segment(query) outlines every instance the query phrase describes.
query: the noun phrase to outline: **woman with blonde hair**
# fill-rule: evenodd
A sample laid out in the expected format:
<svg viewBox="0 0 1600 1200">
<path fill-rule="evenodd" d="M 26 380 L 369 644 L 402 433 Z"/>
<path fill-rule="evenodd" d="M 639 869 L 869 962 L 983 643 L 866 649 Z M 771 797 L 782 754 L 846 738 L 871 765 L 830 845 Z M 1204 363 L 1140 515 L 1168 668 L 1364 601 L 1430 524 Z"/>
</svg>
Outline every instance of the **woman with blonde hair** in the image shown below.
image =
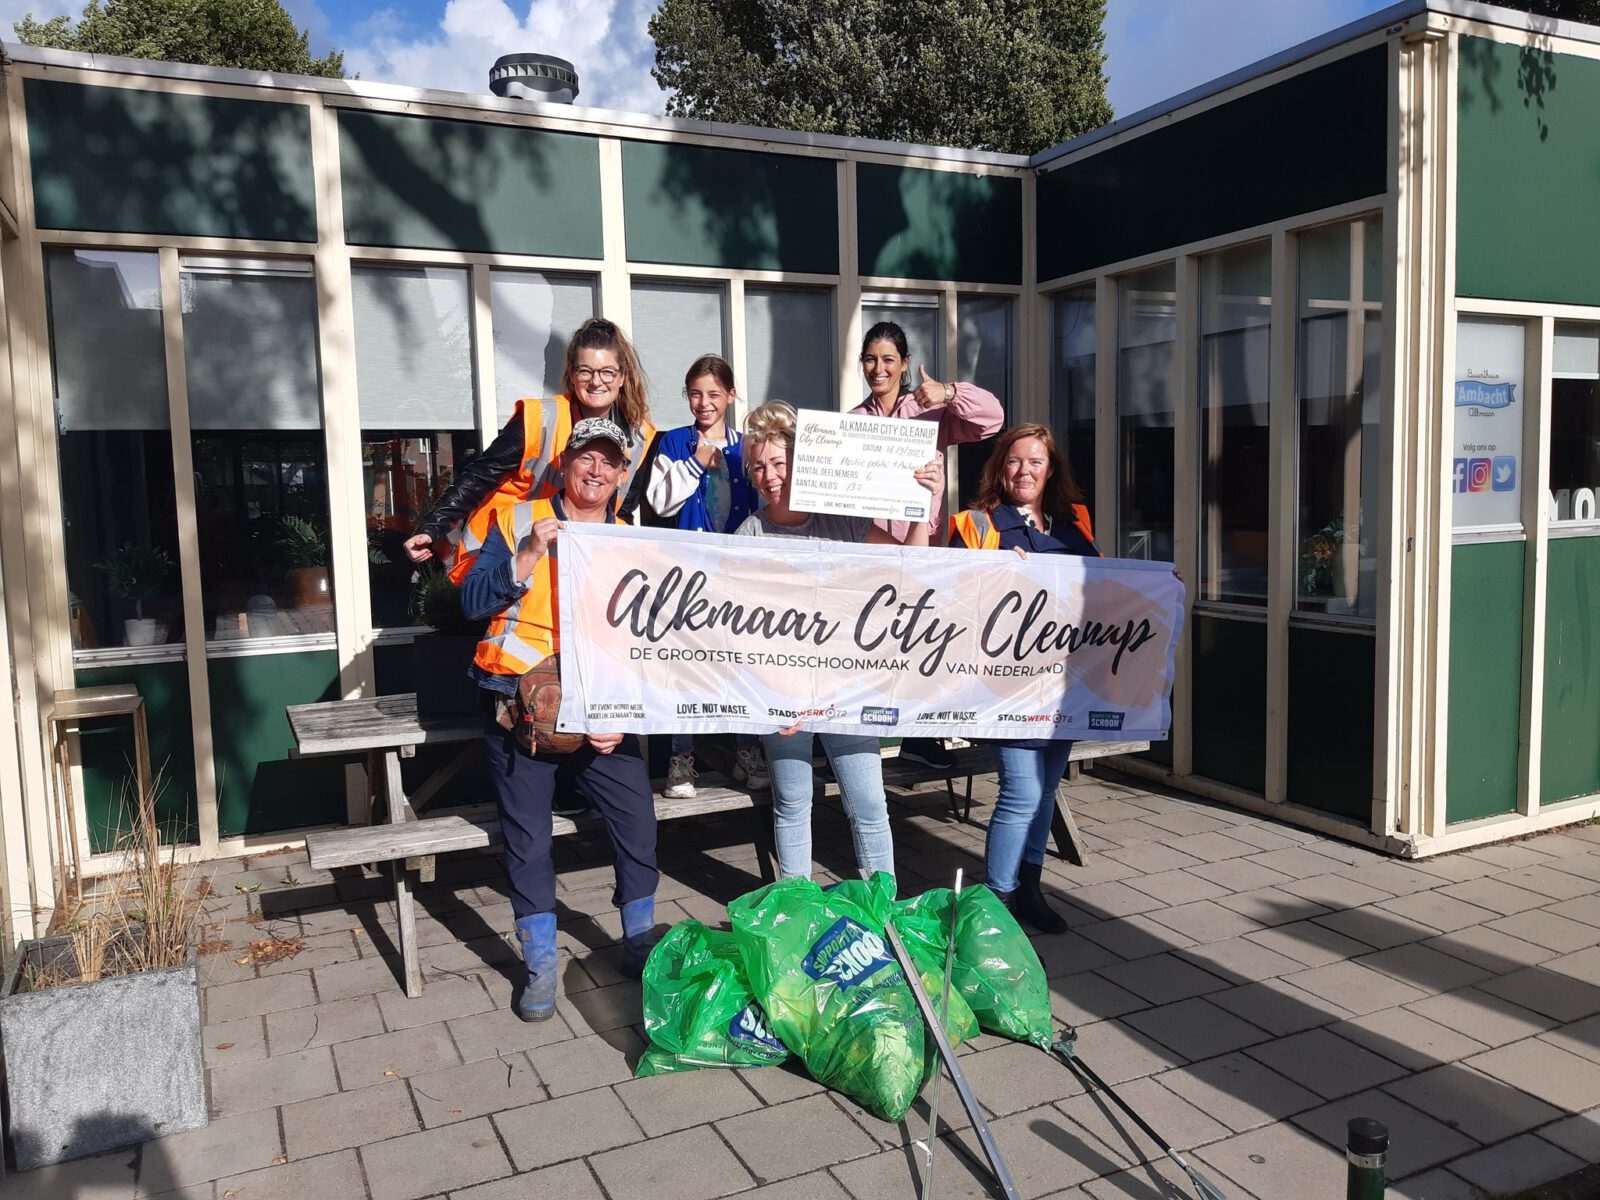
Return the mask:
<svg viewBox="0 0 1600 1200">
<path fill-rule="evenodd" d="M 608 418 L 628 435 L 629 492 L 618 507 L 625 517 L 632 513 L 644 475 L 638 468 L 654 437 L 644 373 L 631 342 L 618 324 L 599 317 L 586 320 L 573 334 L 566 348 L 562 393 L 549 400 L 522 399 L 489 448 L 464 465 L 453 484 L 442 494 L 404 545 L 411 562 L 422 563 L 439 554 L 457 583 L 464 581 L 490 529 L 491 513 L 504 504 L 551 497 L 561 488 L 561 455 L 575 423 L 587 418 Z M 445 545 L 459 523 L 459 547 Z"/>
<path fill-rule="evenodd" d="M 787 537 L 858 543 L 921 546 L 928 545 L 928 524 L 920 522 L 910 525 L 903 537 L 896 537 L 867 518 L 798 512 L 790 508 L 790 478 L 795 440 L 796 410 L 784 401 L 773 400 L 753 410 L 746 418 L 743 451 L 744 466 L 762 506 L 737 529 L 738 536 Z M 864 876 L 881 870 L 894 875 L 894 859 L 877 737 L 822 732 L 819 737 L 840 787 L 842 800 L 851 825 L 857 863 Z M 812 737 L 797 725 L 763 737 L 773 793 L 774 836 L 781 876 L 810 878 L 812 865 L 811 809 L 813 788 Z M 931 492 L 943 477 L 937 460 L 915 470 L 916 481 Z"/>
<path fill-rule="evenodd" d="M 1099 557 L 1084 499 L 1048 427 L 1038 424 L 1020 424 L 1003 432 L 983 470 L 975 503 L 951 519 L 950 546 L 981 550 L 1010 550 L 1025 558 L 1031 553 Z M 986 883 L 1017 915 L 1045 934 L 1065 931 L 1067 923 L 1047 903 L 1041 889 L 1042 866 L 1050 832 L 1056 788 L 1065 773 L 1073 743 L 1068 740 L 1030 739 L 992 743 L 999 786 L 985 845 Z"/>
</svg>

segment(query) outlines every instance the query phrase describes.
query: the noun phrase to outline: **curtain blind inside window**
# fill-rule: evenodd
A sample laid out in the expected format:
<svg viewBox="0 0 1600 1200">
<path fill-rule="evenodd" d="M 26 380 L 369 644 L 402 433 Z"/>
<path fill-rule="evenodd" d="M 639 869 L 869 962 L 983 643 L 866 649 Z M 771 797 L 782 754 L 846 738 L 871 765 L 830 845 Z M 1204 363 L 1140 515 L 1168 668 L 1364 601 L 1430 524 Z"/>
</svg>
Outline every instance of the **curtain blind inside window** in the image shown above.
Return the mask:
<svg viewBox="0 0 1600 1200">
<path fill-rule="evenodd" d="M 573 332 L 596 312 L 593 277 L 551 275 L 528 271 L 498 270 L 491 272 L 491 305 L 494 328 L 496 410 L 501 424 L 508 420 L 518 399 L 552 397 L 562 392 L 566 347 Z"/>
<path fill-rule="evenodd" d="M 470 278 L 464 269 L 416 267 L 394 268 L 357 265 L 351 269 L 359 410 L 362 428 L 377 430 L 424 430 L 469 429 L 476 427 L 474 402 Z"/>
<path fill-rule="evenodd" d="M 185 272 L 182 277 L 185 356 L 191 427 L 197 430 L 308 430 L 321 428 L 317 356 L 316 291 L 311 276 L 235 275 Z"/>
<path fill-rule="evenodd" d="M 682 395 L 684 371 L 703 354 L 727 355 L 724 334 L 722 287 L 659 283 L 635 283 L 631 291 L 633 328 L 631 334 L 649 384 L 652 419 L 658 427 L 669 428 L 688 423 L 687 407 Z"/>
<path fill-rule="evenodd" d="M 779 398 L 799 407 L 834 409 L 836 359 L 832 347 L 833 308 L 829 292 L 815 289 L 746 287 L 745 294 L 745 328 L 746 362 L 740 390 L 748 408 Z"/>
<path fill-rule="evenodd" d="M 169 427 L 158 255 L 152 252 L 50 250 L 46 254 L 51 346 L 60 429 L 62 433 L 98 430 L 157 430 Z"/>
<path fill-rule="evenodd" d="M 958 297 L 957 313 L 958 335 L 957 340 L 958 360 L 955 378 L 976 384 L 998 397 L 1006 414 L 1013 411 L 1011 325 L 1012 302 L 1009 297 L 965 296 Z"/>
</svg>

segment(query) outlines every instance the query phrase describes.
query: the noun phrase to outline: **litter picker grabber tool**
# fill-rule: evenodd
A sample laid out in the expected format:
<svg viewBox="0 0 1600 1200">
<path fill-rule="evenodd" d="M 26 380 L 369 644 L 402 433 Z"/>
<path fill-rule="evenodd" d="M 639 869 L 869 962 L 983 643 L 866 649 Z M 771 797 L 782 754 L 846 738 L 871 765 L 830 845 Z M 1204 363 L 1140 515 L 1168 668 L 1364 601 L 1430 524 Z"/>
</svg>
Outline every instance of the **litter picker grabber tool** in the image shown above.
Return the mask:
<svg viewBox="0 0 1600 1200">
<path fill-rule="evenodd" d="M 1050 1046 L 1050 1051 L 1092 1087 L 1102 1092 L 1138 1126 L 1189 1178 L 1199 1200 L 1227 1200 L 1226 1195 L 1214 1184 L 1186 1161 L 1184 1157 L 1164 1139 L 1078 1056 L 1075 1049 L 1076 1031 L 1068 1025 L 1063 1036 Z"/>
<path fill-rule="evenodd" d="M 958 900 L 962 889 L 964 870 L 958 867 L 953 885 L 939 1016 L 941 1028 L 948 1020 L 958 919 Z M 930 1091 L 928 1132 L 925 1144 L 926 1161 L 920 1200 L 932 1200 L 933 1190 L 934 1157 L 937 1135 L 938 1111 L 942 1080 L 942 1071 L 934 1075 Z"/>
<path fill-rule="evenodd" d="M 885 923 L 885 937 L 908 982 L 924 1020 L 933 1036 L 939 1055 L 948 1071 L 986 1156 L 992 1173 L 1007 1200 L 1021 1200 L 980 1107 L 960 1066 L 938 1014 L 923 985 L 914 963 L 893 923 Z"/>
</svg>

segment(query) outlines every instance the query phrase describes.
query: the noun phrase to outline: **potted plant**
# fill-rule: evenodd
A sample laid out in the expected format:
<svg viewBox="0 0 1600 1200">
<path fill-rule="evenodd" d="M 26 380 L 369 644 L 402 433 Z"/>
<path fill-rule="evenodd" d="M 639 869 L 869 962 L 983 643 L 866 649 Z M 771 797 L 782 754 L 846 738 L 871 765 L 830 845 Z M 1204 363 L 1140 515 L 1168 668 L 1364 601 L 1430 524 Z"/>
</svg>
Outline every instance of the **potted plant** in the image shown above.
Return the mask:
<svg viewBox="0 0 1600 1200">
<path fill-rule="evenodd" d="M 206 1125 L 208 1116 L 204 1079 L 201 1006 L 195 941 L 207 885 L 179 868 L 172 853 L 163 858 L 154 807 L 158 784 L 137 802 L 135 828 L 121 840 L 125 866 L 62 926 L 62 935 L 21 943 L 0 983 L 0 1051 L 17 1169 L 26 1170 Z"/>
<path fill-rule="evenodd" d="M 156 598 L 173 567 L 172 559 L 163 548 L 127 542 L 106 559 L 93 565 L 106 577 L 108 587 L 115 598 L 133 604 L 135 616 L 124 621 L 124 641 L 127 646 L 145 646 L 158 644 L 164 640 L 167 631 L 161 621 L 143 616 L 143 602 Z"/>
<path fill-rule="evenodd" d="M 279 535 L 274 545 L 290 566 L 285 579 L 292 607 L 298 608 L 331 604 L 331 588 L 327 566 L 329 558 L 325 535 L 318 527 L 300 517 L 285 515 L 279 520 Z"/>
<path fill-rule="evenodd" d="M 440 565 L 428 564 L 419 569 L 414 578 L 412 609 L 413 618 L 433 631 L 413 639 L 413 666 L 419 718 L 429 720 L 472 718 L 478 711 L 478 689 L 466 673 L 482 634 L 482 625 L 467 621 L 463 615 L 459 588 Z"/>
</svg>

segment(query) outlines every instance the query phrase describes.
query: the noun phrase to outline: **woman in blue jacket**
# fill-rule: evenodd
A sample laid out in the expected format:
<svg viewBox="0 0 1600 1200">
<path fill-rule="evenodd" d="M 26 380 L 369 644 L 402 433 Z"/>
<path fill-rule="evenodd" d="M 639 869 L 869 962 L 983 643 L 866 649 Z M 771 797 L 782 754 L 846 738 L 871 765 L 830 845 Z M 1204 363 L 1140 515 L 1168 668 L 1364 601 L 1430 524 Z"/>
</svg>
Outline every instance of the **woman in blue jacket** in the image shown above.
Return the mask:
<svg viewBox="0 0 1600 1200">
<path fill-rule="evenodd" d="M 1080 493 L 1048 427 L 1027 423 L 1008 429 L 999 439 L 984 468 L 974 505 L 952 519 L 950 545 L 971 548 L 1012 550 L 1024 557 L 1031 553 L 1100 556 L 1089 534 L 1088 516 Z M 1030 739 L 992 743 L 999 786 L 985 844 L 986 883 L 1018 916 L 1043 933 L 1065 931 L 1068 923 L 1048 905 L 1041 891 L 1042 867 L 1050 833 L 1056 789 L 1066 770 L 1073 743 L 1068 740 Z"/>
</svg>

